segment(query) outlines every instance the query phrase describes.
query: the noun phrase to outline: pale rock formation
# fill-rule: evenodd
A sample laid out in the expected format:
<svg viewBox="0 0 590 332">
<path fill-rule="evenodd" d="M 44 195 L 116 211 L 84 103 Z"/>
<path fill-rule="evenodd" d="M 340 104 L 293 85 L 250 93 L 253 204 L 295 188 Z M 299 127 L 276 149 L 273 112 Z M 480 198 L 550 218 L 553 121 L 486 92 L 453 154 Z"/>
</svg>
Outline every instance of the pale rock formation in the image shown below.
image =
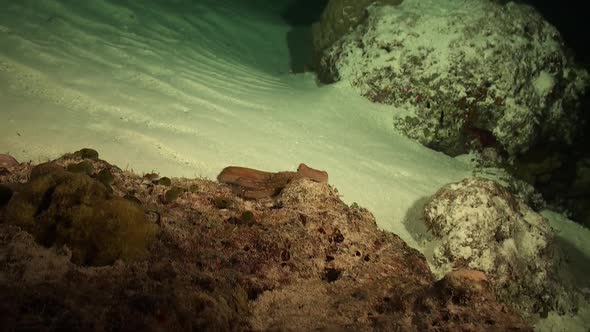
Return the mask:
<svg viewBox="0 0 590 332">
<path fill-rule="evenodd" d="M 427 146 L 451 155 L 462 154 L 474 148 L 495 147 L 512 157 L 525 152 L 538 141 L 552 141 L 569 143 L 580 129 L 579 99 L 588 86 L 589 77 L 586 71 L 576 66 L 566 51 L 558 31 L 541 17 L 532 7 L 511 2 L 504 5 L 491 1 L 474 0 L 462 1 L 406 0 L 396 6 L 377 4 L 367 7 L 365 17 L 353 28 L 326 39 L 334 42 L 328 47 L 323 43 L 315 49 L 319 54 L 316 67 L 321 81 L 330 82 L 341 80 L 348 81 L 363 95 L 376 102 L 391 104 L 396 108 L 395 124 L 402 132 Z M 331 24 L 321 21 L 325 27 Z"/>
<path fill-rule="evenodd" d="M 458 267 L 474 269 L 485 273 L 499 296 L 504 302 L 513 304 L 525 313 L 545 315 L 549 311 L 570 312 L 576 309 L 576 301 L 568 285 L 568 280 L 558 273 L 562 257 L 556 247 L 553 231 L 544 217 L 537 213 L 496 182 L 480 178 L 471 178 L 442 187 L 424 207 L 424 220 L 429 230 L 438 241 L 433 251 L 432 262 L 441 273 Z"/>
</svg>

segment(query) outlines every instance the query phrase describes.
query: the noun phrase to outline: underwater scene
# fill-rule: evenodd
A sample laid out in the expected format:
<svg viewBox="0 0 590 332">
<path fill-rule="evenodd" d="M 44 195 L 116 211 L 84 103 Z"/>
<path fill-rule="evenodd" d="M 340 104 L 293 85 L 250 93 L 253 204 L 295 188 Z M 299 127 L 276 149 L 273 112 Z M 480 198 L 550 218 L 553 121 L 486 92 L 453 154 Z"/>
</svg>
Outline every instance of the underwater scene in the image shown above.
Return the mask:
<svg viewBox="0 0 590 332">
<path fill-rule="evenodd" d="M 441 0 L 1 0 L 0 9 L 0 331 L 590 331 L 590 148 L 590 54 L 584 5 L 551 1 Z"/>
</svg>

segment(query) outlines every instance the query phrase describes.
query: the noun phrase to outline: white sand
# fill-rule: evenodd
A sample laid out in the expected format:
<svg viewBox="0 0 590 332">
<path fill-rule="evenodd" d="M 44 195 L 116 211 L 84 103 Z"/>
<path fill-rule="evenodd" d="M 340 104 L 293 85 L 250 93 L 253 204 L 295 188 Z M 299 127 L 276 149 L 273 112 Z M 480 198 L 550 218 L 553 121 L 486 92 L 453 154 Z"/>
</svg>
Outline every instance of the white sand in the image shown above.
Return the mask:
<svg viewBox="0 0 590 332">
<path fill-rule="evenodd" d="M 425 199 L 446 183 L 457 181 L 470 175 L 470 166 L 461 161 L 427 149 L 395 132 L 392 127 L 393 109 L 369 103 L 344 84 L 317 87 L 312 74 L 290 75 L 286 35 L 289 28 L 278 19 L 275 11 L 280 9 L 277 1 L 202 0 L 196 1 L 20 0 L 4 3 L 0 11 L 0 152 L 13 154 L 19 160 L 43 161 L 86 146 L 97 149 L 103 159 L 138 172 L 157 171 L 166 176 L 205 177 L 212 179 L 227 165 L 240 165 L 272 171 L 294 170 L 300 162 L 329 171 L 331 181 L 347 203 L 356 202 L 374 212 L 380 226 L 399 235 L 412 246 L 419 246 L 405 225 L 417 216 Z M 247 8 L 249 2 L 265 10 Z"/>
<path fill-rule="evenodd" d="M 469 175 L 468 165 L 429 150 L 393 132 L 391 108 L 371 104 L 344 85 L 317 87 L 313 74 L 290 75 L 286 35 L 288 29 L 269 8 L 268 13 L 240 8 L 240 1 L 187 1 L 181 6 L 138 5 L 139 1 L 130 1 L 126 6 L 117 6 L 121 1 L 82 1 L 32 0 L 13 2 L 0 12 L 0 101 L 3 109 L 0 127 L 0 151 L 11 153 L 20 160 L 41 161 L 85 146 L 96 148 L 104 159 L 139 172 L 157 171 L 168 176 L 203 176 L 213 179 L 222 168 L 229 165 L 241 165 L 273 171 L 292 170 L 301 162 L 327 171 L 347 203 L 357 202 L 374 212 L 380 225 L 414 244 L 403 224 L 408 209 L 420 199 L 429 196 L 441 186 Z"/>
</svg>

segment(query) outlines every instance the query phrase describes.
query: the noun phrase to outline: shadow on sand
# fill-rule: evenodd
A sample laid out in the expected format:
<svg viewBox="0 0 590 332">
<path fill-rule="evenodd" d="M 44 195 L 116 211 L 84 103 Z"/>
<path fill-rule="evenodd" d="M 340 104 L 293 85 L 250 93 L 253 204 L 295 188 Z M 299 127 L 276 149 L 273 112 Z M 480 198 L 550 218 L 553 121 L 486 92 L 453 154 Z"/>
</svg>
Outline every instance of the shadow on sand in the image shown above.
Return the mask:
<svg viewBox="0 0 590 332">
<path fill-rule="evenodd" d="M 312 52 L 312 42 L 311 27 L 313 23 L 319 21 L 322 12 L 327 4 L 328 0 L 293 0 L 281 14 L 282 18 L 292 27 L 287 34 L 287 40 L 290 56 L 291 71 L 295 73 L 300 73 L 306 71 L 311 62 Z"/>
</svg>

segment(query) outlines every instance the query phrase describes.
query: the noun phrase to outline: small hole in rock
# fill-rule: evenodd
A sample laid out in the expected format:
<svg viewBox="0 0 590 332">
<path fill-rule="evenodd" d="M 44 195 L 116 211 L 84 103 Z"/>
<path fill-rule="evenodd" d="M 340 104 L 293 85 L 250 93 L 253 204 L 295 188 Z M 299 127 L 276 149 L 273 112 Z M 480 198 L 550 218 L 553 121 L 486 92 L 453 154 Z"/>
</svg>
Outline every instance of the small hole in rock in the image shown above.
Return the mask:
<svg viewBox="0 0 590 332">
<path fill-rule="evenodd" d="M 248 294 L 248 298 L 251 302 L 252 301 L 256 300 L 263 291 L 262 289 L 255 287 L 251 287 L 253 288 L 248 289 L 247 294 Z"/>
<path fill-rule="evenodd" d="M 336 270 L 338 269 L 331 268 L 327 268 L 326 270 L 325 268 L 324 280 L 325 280 L 330 283 L 336 281 L 340 277 L 341 273 L 341 271 Z"/>
<path fill-rule="evenodd" d="M 290 254 L 288 250 L 283 250 L 281 253 L 281 257 L 282 261 L 286 261 L 290 260 Z"/>
</svg>

